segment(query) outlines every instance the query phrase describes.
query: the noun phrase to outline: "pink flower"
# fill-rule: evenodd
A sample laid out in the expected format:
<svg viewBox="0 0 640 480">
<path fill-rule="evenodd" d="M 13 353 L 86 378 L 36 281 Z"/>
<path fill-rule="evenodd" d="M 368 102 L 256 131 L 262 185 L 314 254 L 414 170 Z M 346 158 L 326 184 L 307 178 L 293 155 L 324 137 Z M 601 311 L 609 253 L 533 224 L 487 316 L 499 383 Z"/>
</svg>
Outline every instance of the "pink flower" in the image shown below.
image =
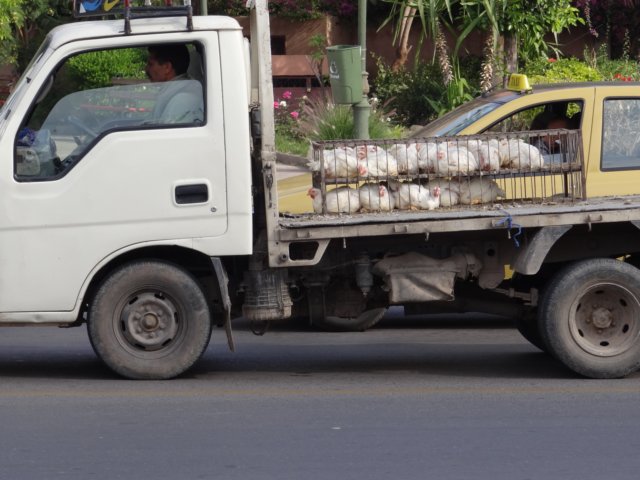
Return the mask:
<svg viewBox="0 0 640 480">
<path fill-rule="evenodd" d="M 295 111 L 291 111 L 293 112 L 290 112 L 290 114 L 293 118 L 297 120 L 299 116 L 299 112 Z"/>
<path fill-rule="evenodd" d="M 279 107 L 279 103 L 278 101 L 274 101 L 274 109 L 278 109 Z"/>
<path fill-rule="evenodd" d="M 292 98 L 292 92 L 290 91 L 286 91 L 282 94 L 282 98 L 286 100 L 288 100 Z"/>
</svg>

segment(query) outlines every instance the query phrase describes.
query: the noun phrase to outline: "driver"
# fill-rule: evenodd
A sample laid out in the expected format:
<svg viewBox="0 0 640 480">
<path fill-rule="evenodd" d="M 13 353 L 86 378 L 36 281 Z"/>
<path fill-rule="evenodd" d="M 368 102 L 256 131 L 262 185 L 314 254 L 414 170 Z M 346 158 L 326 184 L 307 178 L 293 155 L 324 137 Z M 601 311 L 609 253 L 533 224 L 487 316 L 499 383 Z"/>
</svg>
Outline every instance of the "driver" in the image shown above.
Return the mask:
<svg viewBox="0 0 640 480">
<path fill-rule="evenodd" d="M 187 73 L 189 62 L 189 52 L 185 44 L 162 44 L 148 47 L 148 56 L 145 71 L 151 82 L 166 82 L 165 86 L 161 89 L 154 107 L 153 116 L 154 121 L 158 123 L 195 123 L 204 121 L 202 88 L 199 82 L 190 79 Z"/>
</svg>

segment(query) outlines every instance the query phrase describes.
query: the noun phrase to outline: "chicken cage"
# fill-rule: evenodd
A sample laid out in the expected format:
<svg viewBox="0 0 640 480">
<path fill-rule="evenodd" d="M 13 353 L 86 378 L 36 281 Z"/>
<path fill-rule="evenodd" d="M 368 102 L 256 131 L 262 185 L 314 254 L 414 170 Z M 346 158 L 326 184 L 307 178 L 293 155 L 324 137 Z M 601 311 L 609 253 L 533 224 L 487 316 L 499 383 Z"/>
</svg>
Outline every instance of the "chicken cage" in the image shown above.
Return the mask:
<svg viewBox="0 0 640 480">
<path fill-rule="evenodd" d="M 577 201 L 586 198 L 584 165 L 580 132 L 576 130 L 547 130 L 448 137 L 414 138 L 399 140 L 349 140 L 312 142 L 313 157 L 309 164 L 313 184 L 308 193 L 312 200 L 314 212 L 318 214 L 370 212 L 389 212 L 395 210 L 412 210 L 419 211 L 508 204 L 527 204 Z"/>
</svg>

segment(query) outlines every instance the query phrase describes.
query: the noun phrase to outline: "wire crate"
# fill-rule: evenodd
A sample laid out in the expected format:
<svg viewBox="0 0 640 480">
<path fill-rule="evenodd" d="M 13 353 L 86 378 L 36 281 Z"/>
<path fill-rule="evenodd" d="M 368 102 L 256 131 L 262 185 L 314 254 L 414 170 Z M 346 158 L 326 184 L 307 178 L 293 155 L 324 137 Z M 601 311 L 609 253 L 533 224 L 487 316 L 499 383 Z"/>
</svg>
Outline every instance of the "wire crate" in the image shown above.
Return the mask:
<svg viewBox="0 0 640 480">
<path fill-rule="evenodd" d="M 586 198 L 584 168 L 581 136 L 579 130 L 552 130 L 396 140 L 350 140 L 313 142 L 313 159 L 309 165 L 313 173 L 313 187 L 309 190 L 315 213 L 389 212 L 395 210 L 411 210 L 416 211 L 463 208 L 473 205 L 483 206 L 504 203 L 527 203 L 572 202 Z"/>
</svg>

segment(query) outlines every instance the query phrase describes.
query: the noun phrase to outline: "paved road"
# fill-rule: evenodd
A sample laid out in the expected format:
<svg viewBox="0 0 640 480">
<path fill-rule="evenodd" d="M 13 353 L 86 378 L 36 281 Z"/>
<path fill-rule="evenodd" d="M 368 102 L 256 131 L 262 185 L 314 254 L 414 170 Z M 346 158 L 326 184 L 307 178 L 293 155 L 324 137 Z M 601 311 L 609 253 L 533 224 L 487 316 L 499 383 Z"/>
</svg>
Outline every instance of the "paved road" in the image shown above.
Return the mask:
<svg viewBox="0 0 640 480">
<path fill-rule="evenodd" d="M 0 330 L 0 479 L 287 479 L 637 479 L 640 466 L 640 413 L 640 375 L 617 381 L 580 380 L 525 342 L 503 323 L 469 318 L 453 321 L 388 319 L 370 332 L 351 334 L 316 333 L 294 325 L 272 329 L 263 337 L 253 337 L 241 323 L 236 337 L 238 352 L 227 353 L 220 329 L 203 359 L 187 377 L 165 382 L 140 382 L 117 379 L 95 359 L 83 329 L 9 328 Z"/>
</svg>

